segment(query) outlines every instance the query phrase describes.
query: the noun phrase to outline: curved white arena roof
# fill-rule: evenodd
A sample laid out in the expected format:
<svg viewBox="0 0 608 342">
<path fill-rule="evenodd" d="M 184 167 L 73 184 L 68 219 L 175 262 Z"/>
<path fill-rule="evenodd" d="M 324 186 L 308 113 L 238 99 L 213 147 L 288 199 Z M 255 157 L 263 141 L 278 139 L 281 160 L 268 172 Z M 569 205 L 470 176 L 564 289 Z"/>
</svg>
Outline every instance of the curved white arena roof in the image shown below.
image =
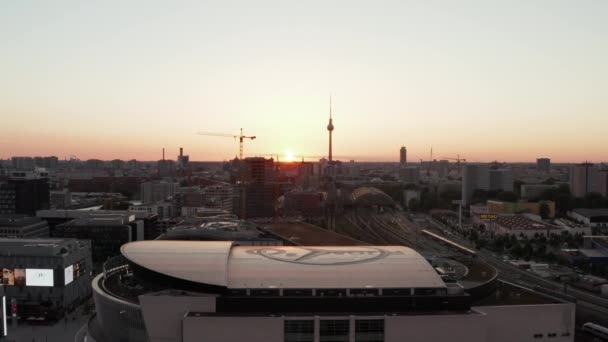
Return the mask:
<svg viewBox="0 0 608 342">
<path fill-rule="evenodd" d="M 319 288 L 445 288 L 445 284 L 429 263 L 419 254 L 410 248 L 399 246 L 340 246 L 336 247 L 290 246 L 233 246 L 231 241 L 171 241 L 155 240 L 128 243 L 121 247 L 122 254 L 133 263 L 156 272 L 181 279 L 204 284 L 223 286 L 234 289 L 253 288 L 295 288 L 300 289 Z"/>
</svg>

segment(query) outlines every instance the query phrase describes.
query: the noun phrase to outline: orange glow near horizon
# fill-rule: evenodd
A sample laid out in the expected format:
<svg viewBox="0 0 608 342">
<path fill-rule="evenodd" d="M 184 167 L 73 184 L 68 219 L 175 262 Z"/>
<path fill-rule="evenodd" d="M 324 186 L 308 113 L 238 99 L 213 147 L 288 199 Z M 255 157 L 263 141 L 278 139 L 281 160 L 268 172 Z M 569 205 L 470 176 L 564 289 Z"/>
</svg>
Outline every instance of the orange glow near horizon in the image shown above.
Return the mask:
<svg viewBox="0 0 608 342">
<path fill-rule="evenodd" d="M 608 102 L 605 95 L 608 88 L 607 1 L 588 2 L 580 6 L 548 0 L 512 3 L 475 0 L 460 5 L 450 1 L 432 2 L 397 1 L 379 4 L 368 0 L 347 6 L 340 3 L 314 0 L 290 3 L 273 0 L 263 6 L 251 1 L 182 3 L 178 6 L 164 6 L 140 0 L 133 0 L 127 5 L 98 2 L 69 3 L 16 1 L 3 4 L 0 16 L 0 157 L 23 156 L 46 156 L 153 161 L 161 159 L 164 147 L 167 159 L 175 160 L 181 146 L 192 161 L 228 161 L 239 155 L 239 139 L 196 135 L 199 131 L 239 134 L 258 137 L 244 142 L 244 156 L 282 156 L 294 150 L 293 160 L 317 161 L 328 154 L 329 97 L 332 93 L 333 155 L 335 160 L 398 162 L 400 146 L 406 145 L 408 161 L 429 160 L 431 146 L 435 160 L 460 156 L 470 162 L 533 162 L 540 157 L 550 157 L 554 163 L 608 160 Z"/>
</svg>

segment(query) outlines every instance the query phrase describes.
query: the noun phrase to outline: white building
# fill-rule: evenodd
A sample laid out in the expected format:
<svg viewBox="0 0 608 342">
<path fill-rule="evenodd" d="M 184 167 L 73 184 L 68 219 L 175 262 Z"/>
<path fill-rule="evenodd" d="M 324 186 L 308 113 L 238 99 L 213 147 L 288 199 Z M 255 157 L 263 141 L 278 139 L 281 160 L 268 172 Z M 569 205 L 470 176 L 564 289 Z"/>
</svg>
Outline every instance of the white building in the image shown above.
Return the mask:
<svg viewBox="0 0 608 342">
<path fill-rule="evenodd" d="M 498 281 L 494 276 L 478 285 L 491 290 L 500 285 L 501 292 L 483 296 L 483 304 L 476 304 L 481 300 L 457 283 L 445 283 L 431 265 L 414 250 L 400 246 L 237 246 L 229 241 L 163 241 L 157 240 L 124 244 L 121 251 L 126 263 L 118 265 L 92 280 L 97 315 L 87 325 L 86 342 L 120 341 L 181 342 L 207 341 L 290 342 L 376 342 L 410 342 L 443 341 L 490 342 L 535 341 L 549 339 L 560 342 L 573 341 L 575 326 L 575 304 L 547 298 L 531 290 Z M 129 284 L 139 283 L 137 291 L 129 291 L 119 280 L 129 273 Z M 155 284 L 154 290 L 146 290 L 145 284 Z"/>
</svg>

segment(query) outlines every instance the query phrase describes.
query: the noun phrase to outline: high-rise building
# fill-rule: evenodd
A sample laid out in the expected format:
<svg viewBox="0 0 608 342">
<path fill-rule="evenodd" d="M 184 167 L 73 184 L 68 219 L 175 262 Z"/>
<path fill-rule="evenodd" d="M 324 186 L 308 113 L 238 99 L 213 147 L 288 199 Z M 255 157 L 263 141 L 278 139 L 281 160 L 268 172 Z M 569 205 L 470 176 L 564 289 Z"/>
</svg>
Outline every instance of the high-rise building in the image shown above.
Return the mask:
<svg viewBox="0 0 608 342">
<path fill-rule="evenodd" d="M 489 166 L 486 164 L 467 164 L 462 167 L 462 197 L 463 205 L 469 205 L 472 198 L 475 190 L 489 190 L 490 186 Z"/>
<path fill-rule="evenodd" d="M 58 164 L 58 157 L 54 156 L 49 156 L 47 157 L 34 157 L 34 162 L 36 167 L 38 167 L 48 169 L 53 169 L 57 168 Z"/>
<path fill-rule="evenodd" d="M 0 183 L 0 214 L 16 214 L 35 215 L 36 211 L 42 209 L 48 209 L 50 201 L 50 194 L 48 174 L 46 171 L 36 170 L 38 171 L 15 171 L 10 174 L 10 179 L 4 183 Z"/>
<path fill-rule="evenodd" d="M 20 171 L 29 170 L 33 170 L 35 167 L 35 163 L 33 158 L 31 157 L 12 157 L 11 159 L 12 163 L 12 167 L 17 170 L 22 170 Z"/>
<path fill-rule="evenodd" d="M 273 159 L 267 159 L 259 157 L 244 158 L 244 163 L 242 179 L 243 179 L 245 188 L 241 188 L 238 194 L 235 198 L 234 204 L 236 213 L 247 218 L 264 217 L 273 217 L 275 202 L 279 195 L 280 187 L 275 180 L 275 167 Z"/>
<path fill-rule="evenodd" d="M 549 173 L 551 169 L 551 159 L 547 158 L 538 158 L 537 161 L 537 170 L 541 172 Z"/>
<path fill-rule="evenodd" d="M 334 129 L 332 117 L 332 111 L 331 96 L 330 99 L 329 118 L 329 125 L 328 123 L 327 129 L 329 133 L 329 149 L 328 158 L 330 163 L 331 163 L 333 159 L 332 152 L 332 133 Z"/>
<path fill-rule="evenodd" d="M 602 170 L 598 172 L 598 176 L 597 183 L 596 192 L 600 193 L 603 196 L 608 196 L 608 170 Z"/>
<path fill-rule="evenodd" d="M 402 167 L 406 166 L 407 162 L 407 150 L 405 146 L 402 146 L 400 149 L 400 166 Z"/>
<path fill-rule="evenodd" d="M 489 186 L 490 190 L 510 191 L 514 191 L 514 180 L 512 171 L 509 169 L 495 169 L 493 170 L 489 170 Z"/>
<path fill-rule="evenodd" d="M 570 186 L 571 192 L 574 197 L 583 197 L 587 194 L 596 190 L 596 186 L 598 178 L 598 173 L 596 169 L 592 163 L 586 163 L 577 164 L 571 167 L 570 172 Z"/>
<path fill-rule="evenodd" d="M 172 196 L 176 193 L 179 187 L 179 183 L 171 182 L 159 181 L 161 182 L 148 182 L 142 183 L 140 187 L 141 191 L 141 199 L 143 203 L 147 204 L 151 203 L 155 203 L 159 201 L 163 201 Z"/>
<path fill-rule="evenodd" d="M 178 157 L 177 158 L 177 165 L 179 170 L 183 170 L 187 168 L 188 166 L 189 160 L 189 156 L 183 154 L 183 149 L 184 148 L 180 147 L 180 153 Z"/>
</svg>

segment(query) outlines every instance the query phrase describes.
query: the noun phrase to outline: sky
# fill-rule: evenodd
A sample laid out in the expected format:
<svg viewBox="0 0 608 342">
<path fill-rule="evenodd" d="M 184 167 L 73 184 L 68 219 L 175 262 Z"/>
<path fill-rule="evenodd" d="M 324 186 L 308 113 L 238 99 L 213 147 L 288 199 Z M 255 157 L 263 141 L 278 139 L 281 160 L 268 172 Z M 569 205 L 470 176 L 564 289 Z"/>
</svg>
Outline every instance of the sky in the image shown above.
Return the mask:
<svg viewBox="0 0 608 342">
<path fill-rule="evenodd" d="M 238 142 L 231 138 L 196 135 L 199 131 L 237 134 L 241 128 L 258 139 L 245 142 L 245 155 L 305 156 L 309 161 L 327 155 L 327 127 L 330 93 L 333 101 L 334 127 L 334 156 L 343 160 L 370 161 L 397 161 L 401 145 L 407 146 L 409 160 L 429 159 L 431 147 L 436 160 L 459 155 L 470 161 L 533 161 L 538 157 L 548 157 L 557 162 L 608 161 L 608 0 L 405 1 L 288 1 L 134 1 L 19 1 L 0 2 L 0 159 L 12 156 L 55 155 L 59 157 L 158 160 L 164 146 L 168 157 L 174 158 L 182 146 L 192 160 L 227 160 L 238 155 Z"/>
</svg>

